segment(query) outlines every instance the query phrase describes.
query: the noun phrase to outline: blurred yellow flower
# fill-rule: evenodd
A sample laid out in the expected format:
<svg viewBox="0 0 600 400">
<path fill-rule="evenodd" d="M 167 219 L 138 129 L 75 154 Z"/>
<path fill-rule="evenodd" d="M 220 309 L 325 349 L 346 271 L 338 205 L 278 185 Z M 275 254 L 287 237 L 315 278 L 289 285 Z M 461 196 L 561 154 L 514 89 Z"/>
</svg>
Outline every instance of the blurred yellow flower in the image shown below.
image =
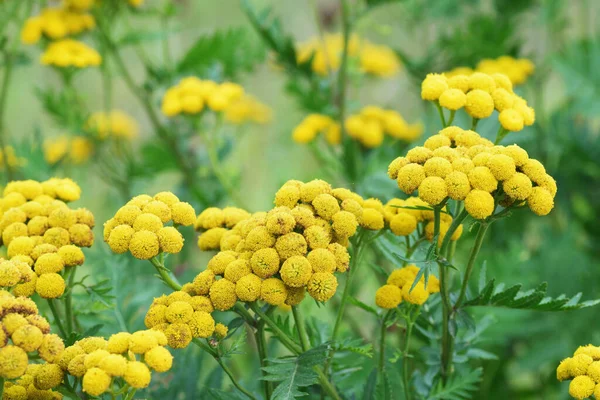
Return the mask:
<svg viewBox="0 0 600 400">
<path fill-rule="evenodd" d="M 102 59 L 99 53 L 95 50 L 82 42 L 70 39 L 65 39 L 51 43 L 41 57 L 41 63 L 44 65 L 52 65 L 58 67 L 70 67 L 83 68 L 93 66 L 97 66 L 101 64 Z"/>
<path fill-rule="evenodd" d="M 91 140 L 85 137 L 79 136 L 71 138 L 65 135 L 62 135 L 57 138 L 49 139 L 44 142 L 44 157 L 48 164 L 53 165 L 63 160 L 67 161 L 73 164 L 77 165 L 85 163 L 90 157 L 93 151 L 93 144 Z"/>
<path fill-rule="evenodd" d="M 92 113 L 87 122 L 87 128 L 96 132 L 99 139 L 105 139 L 110 136 L 116 138 L 132 139 L 139 134 L 139 127 L 137 121 L 127 114 L 119 110 L 114 110 L 109 113 L 101 112 Z"/>
<path fill-rule="evenodd" d="M 42 11 L 40 15 L 31 17 L 25 22 L 21 32 L 21 39 L 24 44 L 35 44 L 44 36 L 52 40 L 62 39 L 71 35 L 76 35 L 95 27 L 95 22 L 94 17 L 90 14 L 72 11 L 68 9 L 56 8 L 47 8 Z M 77 3 L 85 3 L 85 1 L 78 0 Z"/>
</svg>

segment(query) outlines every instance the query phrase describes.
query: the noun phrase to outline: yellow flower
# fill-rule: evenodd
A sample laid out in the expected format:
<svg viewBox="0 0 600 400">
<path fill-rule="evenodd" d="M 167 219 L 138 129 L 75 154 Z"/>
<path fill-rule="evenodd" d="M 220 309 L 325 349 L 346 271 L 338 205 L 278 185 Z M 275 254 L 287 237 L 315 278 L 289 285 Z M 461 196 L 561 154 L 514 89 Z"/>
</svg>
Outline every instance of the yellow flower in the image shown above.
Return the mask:
<svg viewBox="0 0 600 400">
<path fill-rule="evenodd" d="M 375 299 L 376 305 L 382 308 L 389 309 L 395 308 L 399 305 L 402 300 L 402 291 L 396 286 L 387 284 L 381 287 L 376 291 Z"/>
<path fill-rule="evenodd" d="M 300 287 L 306 285 L 312 274 L 312 267 L 307 258 L 300 256 L 294 256 L 287 259 L 283 264 L 280 271 L 281 278 L 286 285 L 292 287 Z"/>
<path fill-rule="evenodd" d="M 211 283 L 214 279 L 214 275 L 222 275 L 229 264 L 237 259 L 237 253 L 230 251 L 222 251 L 214 255 L 209 261 L 207 266 L 208 270 L 212 271 L 213 275 L 212 277 L 208 276 L 198 279 L 208 279 Z M 203 294 L 209 293 L 204 285 L 203 285 L 206 290 L 206 293 L 199 292 Z M 205 270 L 202 274 L 208 274 Z"/>
<path fill-rule="evenodd" d="M 396 56 L 390 47 L 366 43 L 361 47 L 360 56 L 360 64 L 361 70 L 365 73 L 383 77 L 387 77 L 395 75 L 400 70 L 400 65 Z"/>
<path fill-rule="evenodd" d="M 318 301 L 324 302 L 328 300 L 335 294 L 337 287 L 338 283 L 336 278 L 333 274 L 324 272 L 315 272 L 311 277 L 307 285 L 307 288 L 309 295 Z"/>
<path fill-rule="evenodd" d="M 447 78 L 442 74 L 437 74 L 429 73 L 426 77 L 422 83 L 421 88 L 421 95 L 422 99 L 430 101 L 434 101 L 438 100 L 444 91 L 448 89 Z"/>
<path fill-rule="evenodd" d="M 28 365 L 28 360 L 27 353 L 22 349 L 16 346 L 11 345 L 7 345 L 0 349 L 0 377 L 7 379 L 14 379 L 19 377 L 25 373 Z"/>
<path fill-rule="evenodd" d="M 336 235 L 345 238 L 349 238 L 355 233 L 358 226 L 358 222 L 356 217 L 353 213 L 346 211 L 340 211 L 335 213 L 332 217 L 332 227 Z"/>
<path fill-rule="evenodd" d="M 568 363 L 569 367 L 569 373 L 574 377 L 580 376 L 586 374 L 589 367 L 593 363 L 593 358 L 588 355 L 584 354 L 579 354 L 572 357 L 570 362 Z"/>
<path fill-rule="evenodd" d="M 416 163 L 410 163 L 399 169 L 397 176 L 397 183 L 399 188 L 406 193 L 410 194 L 419 187 L 422 182 L 426 177 L 425 170 L 423 166 Z"/>
<path fill-rule="evenodd" d="M 482 166 L 478 166 L 469 171 L 467 175 L 470 183 L 473 188 L 485 191 L 491 193 L 497 189 L 498 183 L 496 179 L 492 173 L 489 168 Z"/>
<path fill-rule="evenodd" d="M 58 254 L 64 262 L 64 266 L 73 266 L 82 265 L 85 260 L 85 256 L 80 248 L 74 245 L 66 245 L 68 246 L 63 246 L 58 250 Z"/>
<path fill-rule="evenodd" d="M 471 185 L 469 181 L 468 176 L 463 172 L 461 172 L 456 170 L 445 177 L 445 182 L 448 195 L 451 199 L 458 200 L 464 200 L 468 194 L 471 190 Z"/>
<path fill-rule="evenodd" d="M 100 54 L 95 50 L 81 42 L 70 39 L 65 39 L 51 42 L 41 57 L 41 63 L 44 65 L 50 65 L 61 68 L 66 67 L 71 67 L 82 68 L 100 65 L 102 60 Z"/>
<path fill-rule="evenodd" d="M 435 176 L 427 176 L 422 182 L 419 186 L 419 198 L 428 203 L 434 206 L 440 204 L 448 195 L 445 182 L 442 178 Z"/>
<path fill-rule="evenodd" d="M 363 211 L 362 218 L 360 222 L 360 226 L 366 229 L 373 230 L 379 230 L 384 228 L 384 221 L 383 214 L 379 211 L 375 209 L 371 208 L 365 208 Z"/>
<path fill-rule="evenodd" d="M 111 383 L 111 378 L 106 372 L 99 368 L 93 367 L 95 368 L 91 368 L 84 374 L 82 383 L 83 391 L 88 394 L 94 396 L 98 396 L 107 391 Z"/>
<path fill-rule="evenodd" d="M 466 100 L 465 109 L 468 114 L 474 118 L 479 119 L 487 118 L 493 113 L 494 109 L 494 101 L 489 93 L 480 89 L 476 89 L 468 92 L 466 96 Z"/>
<path fill-rule="evenodd" d="M 517 111 L 513 109 L 504 109 L 499 115 L 499 120 L 503 128 L 509 131 L 516 132 L 522 130 L 524 126 L 524 119 L 522 114 Z"/>
<path fill-rule="evenodd" d="M 238 259 L 228 264 L 226 268 L 224 273 L 224 277 L 231 282 L 235 283 L 244 276 L 251 274 L 252 270 L 248 261 L 244 259 Z"/>
<path fill-rule="evenodd" d="M 56 273 L 45 273 L 37 278 L 36 283 L 36 291 L 42 298 L 51 299 L 60 297 L 64 293 L 65 287 L 65 282 L 62 276 Z"/>
<path fill-rule="evenodd" d="M 252 302 L 257 300 L 260 296 L 262 281 L 257 275 L 253 274 L 248 274 L 238 280 L 235 287 L 235 292 L 239 300 L 246 302 Z"/>
<path fill-rule="evenodd" d="M 46 390 L 54 388 L 61 384 L 64 376 L 62 368 L 57 364 L 41 364 L 34 375 L 34 384 L 37 389 Z"/>
<path fill-rule="evenodd" d="M 486 191 L 474 189 L 467 195 L 464 202 L 466 211 L 474 218 L 477 219 L 484 219 L 490 216 L 494 211 L 494 200 L 491 194 Z"/>
<path fill-rule="evenodd" d="M 274 203 L 276 207 L 286 206 L 291 209 L 294 208 L 300 199 L 300 192 L 299 188 L 293 185 L 289 184 L 284 184 L 276 193 Z"/>
<path fill-rule="evenodd" d="M 542 216 L 549 214 L 554 207 L 554 203 L 552 195 L 549 191 L 543 188 L 538 186 L 533 188 L 531 193 L 527 199 L 527 203 L 530 209 L 537 215 Z"/>
<path fill-rule="evenodd" d="M 450 110 L 457 110 L 465 106 L 466 102 L 466 96 L 464 92 L 455 88 L 451 88 L 446 90 L 441 94 L 439 98 L 439 102 L 441 106 Z"/>
<path fill-rule="evenodd" d="M 278 238 L 275 244 L 275 248 L 276 252 L 281 260 L 283 261 L 293 256 L 303 256 L 307 254 L 307 242 L 305 238 L 300 234 L 295 232 L 291 232 Z M 262 276 L 257 271 L 253 265 L 253 270 L 258 276 Z M 271 256 L 273 258 L 275 257 Z"/>
<path fill-rule="evenodd" d="M 125 372 L 127 364 L 127 359 L 121 355 L 117 354 L 110 354 L 106 356 L 99 362 L 98 367 L 104 371 L 111 376 L 115 376 L 118 377 L 122 376 Z M 144 356 L 146 359 L 148 352 Z"/>
<path fill-rule="evenodd" d="M 148 231 L 142 230 L 134 233 L 129 244 L 129 249 L 132 255 L 136 258 L 146 260 L 158 255 L 160 250 L 159 239 L 155 233 Z"/>
<path fill-rule="evenodd" d="M 188 325 L 194 338 L 205 338 L 209 337 L 213 334 L 215 327 L 215 322 L 212 316 L 208 312 L 200 311 L 194 312 Z"/>
<path fill-rule="evenodd" d="M 179 323 L 169 324 L 164 333 L 168 341 L 168 345 L 173 348 L 183 348 L 187 347 L 193 338 L 191 329 L 187 324 Z"/>
<path fill-rule="evenodd" d="M 419 281 L 411 290 L 412 282 L 405 284 L 402 289 L 402 298 L 406 301 L 413 304 L 421 305 L 429 298 L 429 293 L 426 289 L 423 282 Z"/>
<path fill-rule="evenodd" d="M 32 352 L 38 349 L 42 343 L 43 339 L 43 334 L 41 330 L 37 327 L 32 325 L 24 325 L 14 331 L 11 338 L 13 342 L 13 344 L 21 348 L 27 352 Z"/>
<path fill-rule="evenodd" d="M 400 236 L 408 236 L 417 229 L 417 220 L 414 216 L 410 214 L 405 212 L 400 211 L 390 219 L 390 229 L 395 235 Z"/>
<path fill-rule="evenodd" d="M 119 254 L 126 252 L 129 248 L 130 243 L 134 234 L 136 233 L 132 227 L 128 225 L 119 225 L 113 228 L 110 232 L 107 243 L 113 252 Z"/>
<path fill-rule="evenodd" d="M 86 126 L 90 130 L 95 131 L 100 140 L 110 137 L 117 139 L 132 139 L 139 134 L 139 127 L 135 119 L 123 112 L 118 110 L 113 110 L 108 113 L 102 112 L 93 113 L 88 120 Z"/>
<path fill-rule="evenodd" d="M 106 350 L 111 353 L 120 354 L 125 353 L 129 348 L 129 342 L 132 335 L 126 332 L 120 332 L 110 336 L 106 345 Z"/>
<path fill-rule="evenodd" d="M 496 83 L 493 77 L 485 73 L 480 72 L 476 72 L 469 76 L 469 88 L 473 90 L 476 89 L 482 90 L 491 94 L 496 88 Z"/>
<path fill-rule="evenodd" d="M 179 253 L 183 247 L 184 243 L 184 239 L 182 235 L 176 228 L 172 227 L 164 227 L 159 229 L 157 233 L 160 249 L 163 252 L 174 254 Z M 132 243 L 135 238 L 135 234 L 132 240 Z"/>
<path fill-rule="evenodd" d="M 169 351 L 163 347 L 156 347 L 144 354 L 144 360 L 147 365 L 153 369 L 158 372 L 165 372 L 169 370 L 172 366 L 173 358 Z"/>
<path fill-rule="evenodd" d="M 228 332 L 228 327 L 225 325 L 221 323 L 217 323 L 215 327 L 215 331 L 214 333 L 219 339 L 223 339 L 227 336 Z"/>
<path fill-rule="evenodd" d="M 235 284 L 227 279 L 220 279 L 213 284 L 210 289 L 210 298 L 216 310 L 225 311 L 231 309 L 235 304 L 237 300 L 237 297 L 235 289 Z"/>
<path fill-rule="evenodd" d="M 266 223 L 266 227 L 269 232 L 274 235 L 283 235 L 288 233 L 292 231 L 296 225 L 296 221 L 290 212 L 276 212 L 267 216 Z"/>
<path fill-rule="evenodd" d="M 280 305 L 284 303 L 287 297 L 287 290 L 285 284 L 280 279 L 274 278 L 268 278 L 262 282 L 261 289 L 261 294 L 260 298 L 267 303 L 276 306 Z"/>
<path fill-rule="evenodd" d="M 448 174 L 452 172 L 452 165 L 449 161 L 444 158 L 440 157 L 432 157 L 426 161 L 424 165 L 425 173 L 427 177 L 436 177 L 445 178 Z"/>
<path fill-rule="evenodd" d="M 170 205 L 171 211 L 171 217 L 174 224 L 178 224 L 184 226 L 189 226 L 193 225 L 196 219 L 195 209 L 187 202 L 181 202 L 179 201 Z"/>
<path fill-rule="evenodd" d="M 569 393 L 573 398 L 581 400 L 585 399 L 589 397 L 594 393 L 595 385 L 594 381 L 590 377 L 583 375 L 579 376 L 576 376 L 571 382 L 569 386 Z"/>
<path fill-rule="evenodd" d="M 66 136 L 61 136 L 57 138 L 52 140 L 49 139 L 44 141 L 44 157 L 47 163 L 53 165 L 61 161 L 67 154 L 69 150 L 69 138 Z"/>
</svg>

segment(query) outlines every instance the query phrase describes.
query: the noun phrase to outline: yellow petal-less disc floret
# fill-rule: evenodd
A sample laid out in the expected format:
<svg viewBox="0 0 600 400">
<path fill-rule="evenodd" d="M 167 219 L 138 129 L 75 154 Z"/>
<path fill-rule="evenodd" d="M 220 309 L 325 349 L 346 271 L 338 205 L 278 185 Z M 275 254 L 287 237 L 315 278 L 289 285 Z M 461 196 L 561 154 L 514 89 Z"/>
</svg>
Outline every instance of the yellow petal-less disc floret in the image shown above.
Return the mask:
<svg viewBox="0 0 600 400">
<path fill-rule="evenodd" d="M 419 198 L 428 203 L 435 206 L 441 203 L 448 195 L 445 181 L 441 177 L 435 176 L 427 176 L 422 182 L 419 186 Z"/>
<path fill-rule="evenodd" d="M 148 386 L 150 382 L 151 378 L 151 374 L 149 370 L 145 364 L 137 361 L 132 361 L 128 363 L 124 376 L 125 381 L 133 388 L 144 388 Z"/>
<path fill-rule="evenodd" d="M 375 298 L 376 305 L 382 308 L 389 309 L 395 308 L 399 305 L 402 300 L 402 293 L 401 289 L 394 285 L 389 285 L 389 284 L 381 287 L 376 291 Z"/>
<path fill-rule="evenodd" d="M 280 271 L 281 278 L 286 285 L 292 287 L 300 287 L 306 285 L 312 274 L 312 267 L 307 258 L 300 256 L 294 256 L 287 259 L 283 264 Z"/>
<path fill-rule="evenodd" d="M 494 211 L 494 199 L 489 192 L 477 189 L 474 189 L 467 195 L 464 202 L 466 211 L 474 218 L 477 219 L 484 219 L 490 216 Z"/>
<path fill-rule="evenodd" d="M 235 292 L 239 300 L 246 302 L 251 302 L 255 301 L 260 297 L 262 281 L 257 275 L 253 274 L 249 274 L 239 279 L 236 283 Z"/>
<path fill-rule="evenodd" d="M 144 362 L 150 367 L 157 372 L 165 372 L 172 368 L 173 357 L 167 349 L 163 347 L 157 347 L 147 352 L 144 356 Z"/>
<path fill-rule="evenodd" d="M 231 309 L 235 304 L 237 300 L 237 297 L 235 289 L 235 284 L 227 279 L 220 279 L 213 284 L 210 289 L 210 298 L 216 310 L 225 311 Z"/>
<path fill-rule="evenodd" d="M 594 389 L 596 385 L 594 381 L 590 377 L 583 375 L 579 376 L 576 376 L 571 382 L 569 386 L 569 393 L 572 397 L 576 399 L 581 400 L 588 398 L 594 393 Z"/>
<path fill-rule="evenodd" d="M 83 391 L 88 394 L 94 396 L 98 396 L 107 391 L 109 387 L 111 382 L 111 378 L 106 372 L 99 368 L 90 368 L 85 374 L 82 381 Z"/>
<path fill-rule="evenodd" d="M 477 119 L 481 119 L 489 117 L 493 113 L 494 109 L 494 101 L 489 93 L 480 89 L 476 89 L 468 92 L 466 96 L 466 100 L 465 109 L 470 116 Z"/>
<path fill-rule="evenodd" d="M 324 302 L 330 299 L 335 294 L 337 287 L 338 283 L 336 277 L 332 274 L 324 272 L 317 272 L 312 275 L 308 283 L 307 288 L 309 295 L 318 301 Z"/>
<path fill-rule="evenodd" d="M 445 108 L 454 111 L 459 109 L 465 106 L 467 100 L 466 96 L 464 92 L 455 88 L 451 88 L 446 90 L 440 95 L 439 100 L 440 105 Z"/>
<path fill-rule="evenodd" d="M 447 78 L 444 75 L 429 73 L 423 81 L 421 87 L 421 95 L 422 99 L 432 101 L 438 100 L 440 97 L 448 88 Z"/>
<path fill-rule="evenodd" d="M 136 258 L 146 260 L 158 255 L 160 250 L 159 237 L 155 233 L 148 231 L 142 230 L 134 233 L 129 244 L 129 249 L 132 255 Z"/>
<path fill-rule="evenodd" d="M 287 297 L 287 290 L 286 286 L 282 280 L 275 278 L 270 278 L 263 281 L 261 287 L 261 299 L 267 303 L 271 305 L 277 306 L 283 304 Z"/>
</svg>

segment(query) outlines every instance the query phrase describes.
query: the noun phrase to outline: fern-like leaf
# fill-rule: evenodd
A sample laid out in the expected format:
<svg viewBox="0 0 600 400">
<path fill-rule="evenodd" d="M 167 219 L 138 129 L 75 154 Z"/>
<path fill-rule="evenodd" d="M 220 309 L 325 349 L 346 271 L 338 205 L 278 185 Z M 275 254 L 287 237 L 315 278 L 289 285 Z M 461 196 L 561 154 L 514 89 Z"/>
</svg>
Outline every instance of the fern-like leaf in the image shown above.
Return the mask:
<svg viewBox="0 0 600 400">
<path fill-rule="evenodd" d="M 445 387 L 431 395 L 427 400 L 460 400 L 471 399 L 474 391 L 478 389 L 478 384 L 482 378 L 482 368 L 478 368 L 464 375 L 455 374 L 449 381 Z"/>
</svg>

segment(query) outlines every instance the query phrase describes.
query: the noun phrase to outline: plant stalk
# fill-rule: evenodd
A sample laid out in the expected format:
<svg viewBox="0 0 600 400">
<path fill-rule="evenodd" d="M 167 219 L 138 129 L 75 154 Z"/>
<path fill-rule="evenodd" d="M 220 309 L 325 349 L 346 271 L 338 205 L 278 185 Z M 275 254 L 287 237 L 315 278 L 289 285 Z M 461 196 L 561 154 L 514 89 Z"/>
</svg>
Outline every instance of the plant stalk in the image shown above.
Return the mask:
<svg viewBox="0 0 600 400">
<path fill-rule="evenodd" d="M 159 274 L 162 281 L 173 290 L 177 291 L 181 290 L 182 286 L 175 277 L 171 277 L 168 269 L 164 266 L 164 262 L 161 257 L 160 261 L 157 257 L 150 258 L 150 261 L 155 268 Z"/>
</svg>

